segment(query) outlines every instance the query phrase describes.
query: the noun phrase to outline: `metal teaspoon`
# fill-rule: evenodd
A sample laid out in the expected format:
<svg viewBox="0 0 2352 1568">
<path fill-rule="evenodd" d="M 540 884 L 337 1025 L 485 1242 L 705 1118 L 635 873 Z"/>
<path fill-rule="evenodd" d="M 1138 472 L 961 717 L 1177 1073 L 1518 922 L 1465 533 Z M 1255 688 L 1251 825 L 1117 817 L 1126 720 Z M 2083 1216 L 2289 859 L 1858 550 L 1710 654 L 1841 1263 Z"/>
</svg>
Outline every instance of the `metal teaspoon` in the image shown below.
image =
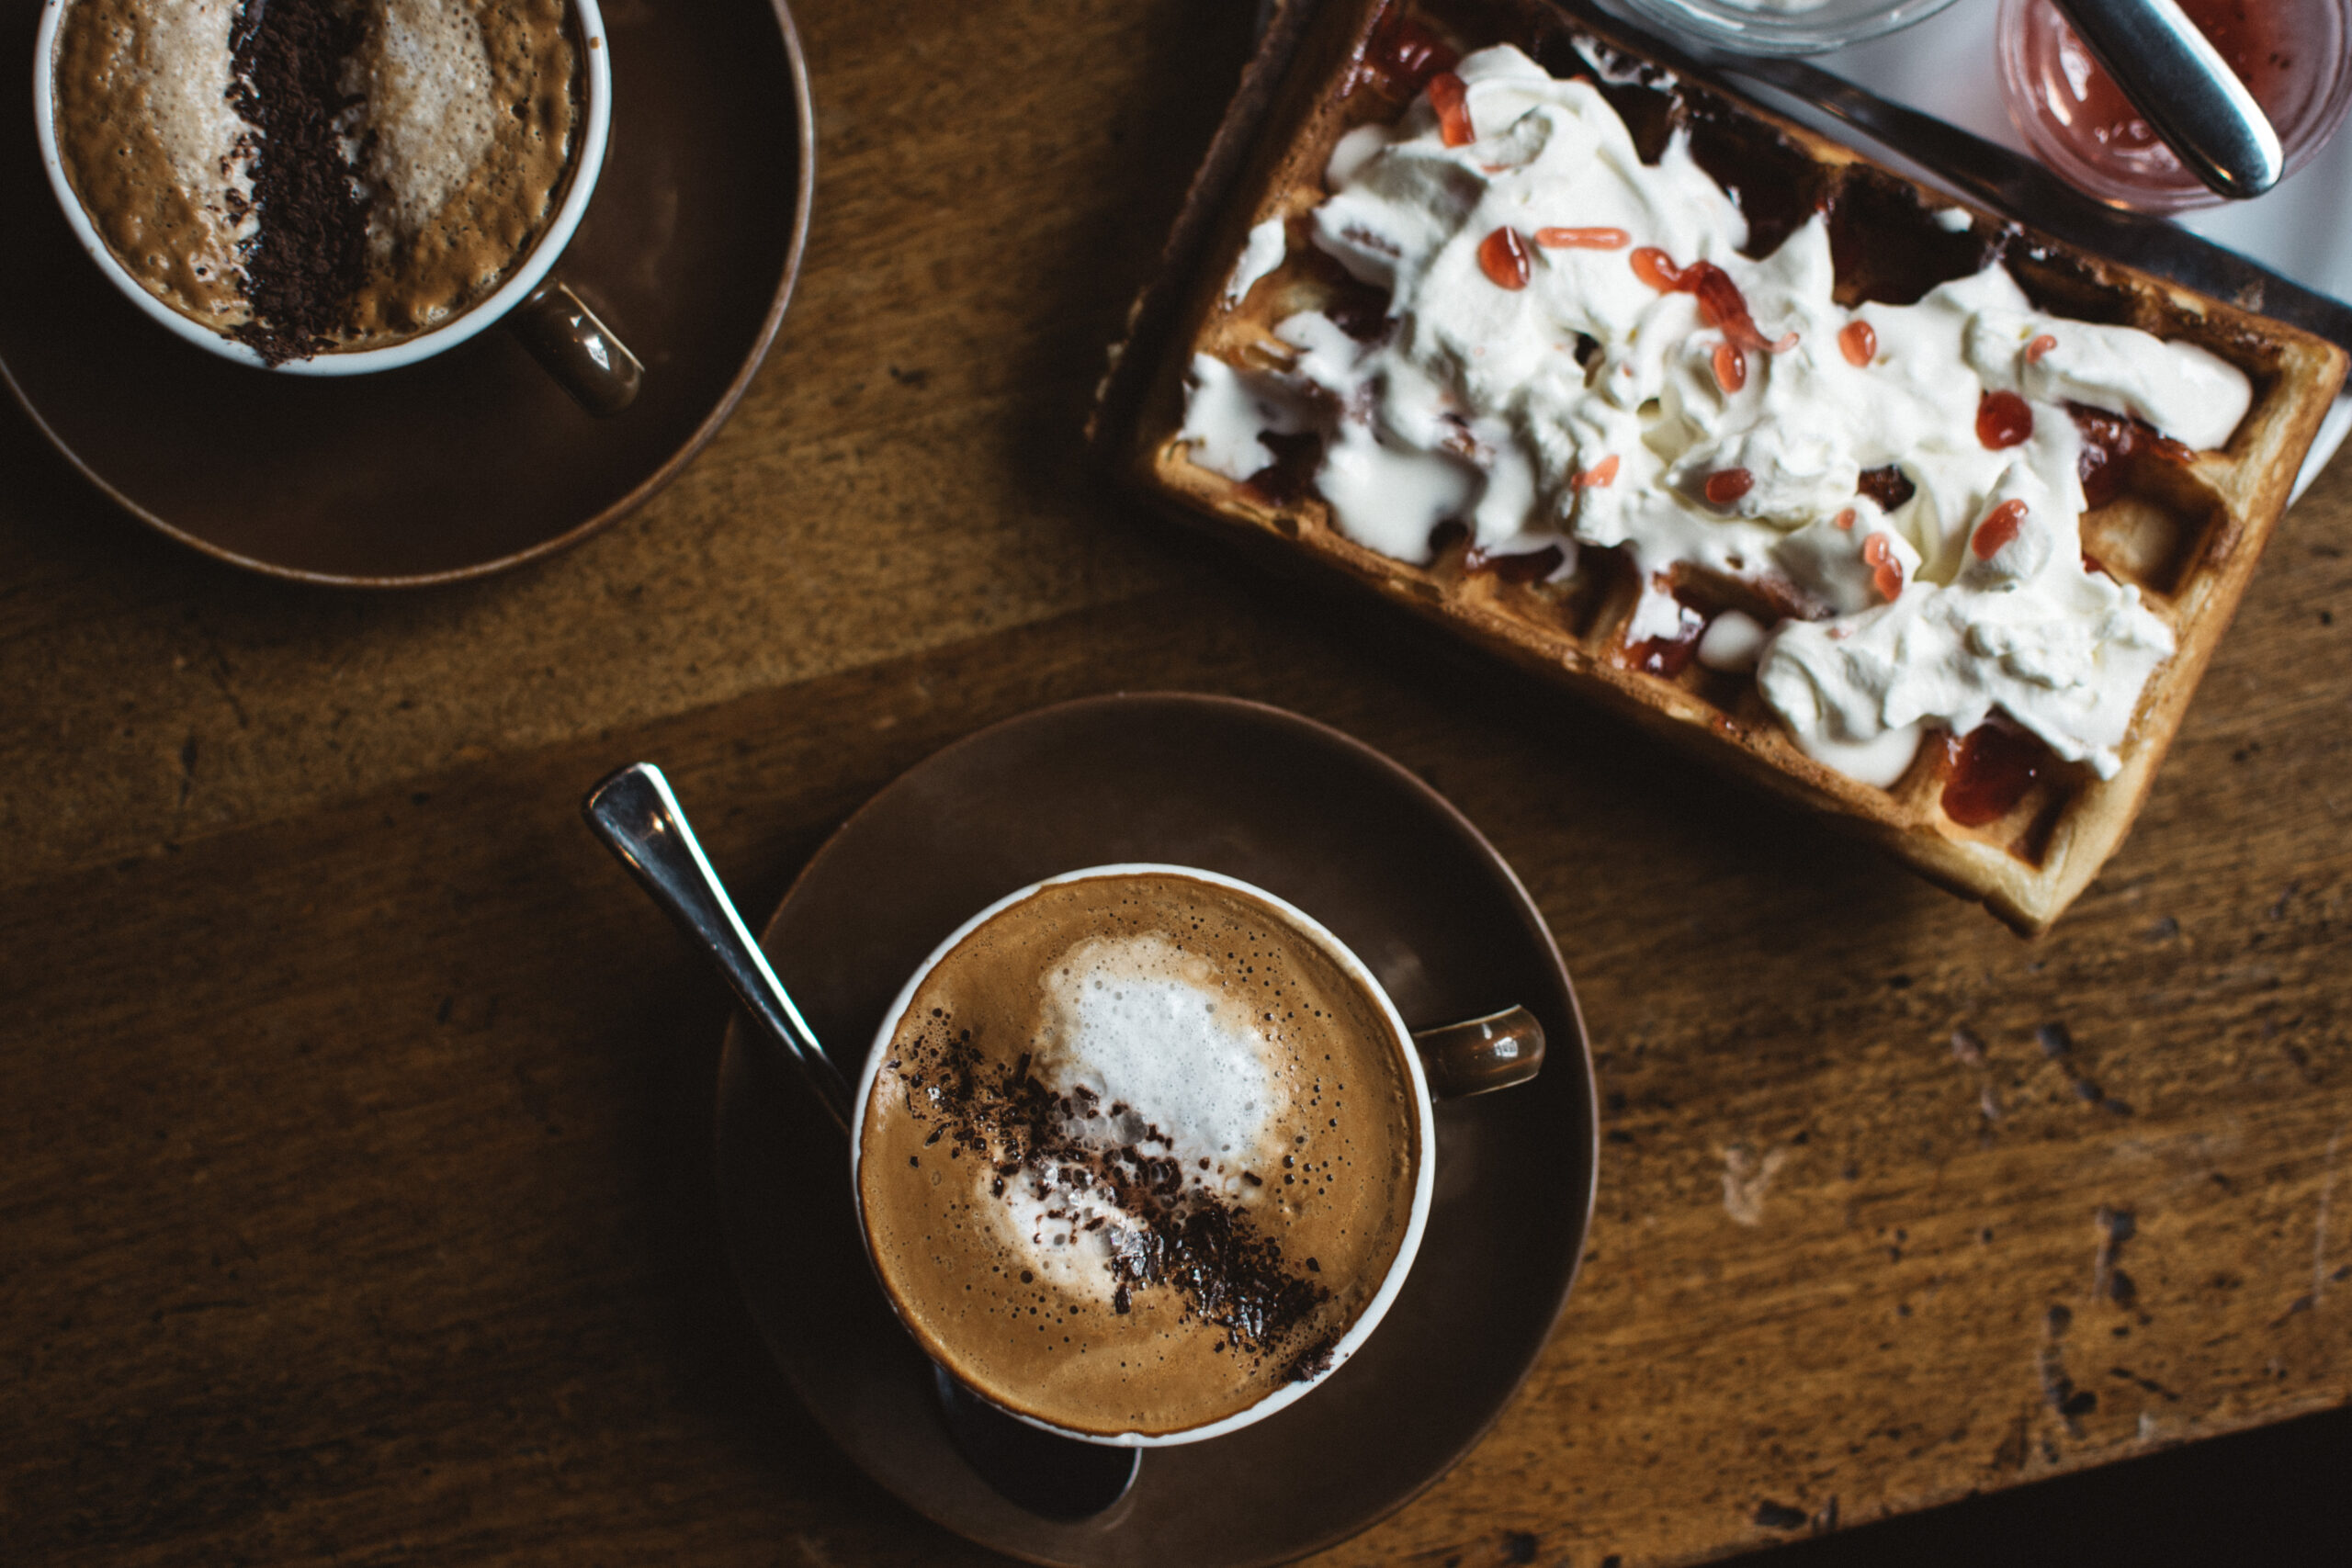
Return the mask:
<svg viewBox="0 0 2352 1568">
<path fill-rule="evenodd" d="M 2283 174 L 2284 153 L 2269 118 L 2223 59 L 2175 0 L 2052 0 L 2132 106 L 2194 175 L 2214 192 L 2233 199 L 2251 198 L 2270 189 Z"/>
<path fill-rule="evenodd" d="M 771 968 L 707 859 L 662 772 L 650 763 L 634 763 L 613 773 L 593 790 L 582 807 L 589 825 L 719 970 L 766 1040 L 782 1051 L 846 1135 L 852 1106 L 851 1090 Z M 951 1438 L 973 1470 L 1011 1501 L 1045 1517 L 1066 1521 L 1091 1517 L 1125 1495 L 1139 1469 L 1140 1450 L 1078 1442 L 1026 1425 L 986 1404 L 934 1363 L 934 1385 Z"/>
</svg>

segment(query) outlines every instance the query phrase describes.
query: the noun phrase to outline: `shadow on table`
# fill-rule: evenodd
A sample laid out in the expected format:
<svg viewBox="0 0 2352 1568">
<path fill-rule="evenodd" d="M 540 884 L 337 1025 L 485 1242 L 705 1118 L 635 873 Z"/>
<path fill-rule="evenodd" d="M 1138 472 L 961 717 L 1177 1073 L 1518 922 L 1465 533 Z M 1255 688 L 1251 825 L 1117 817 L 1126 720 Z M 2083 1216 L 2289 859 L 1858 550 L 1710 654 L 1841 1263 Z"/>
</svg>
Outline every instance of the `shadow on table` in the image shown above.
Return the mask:
<svg viewBox="0 0 2352 1568">
<path fill-rule="evenodd" d="M 2352 1408 L 2342 1408 L 1958 1503 L 1734 1559 L 1742 1568 L 1845 1568 L 1901 1562 L 1906 1568 L 1982 1568 L 1983 1564 L 2156 1567 L 2166 1564 L 2264 1563 L 2268 1568 L 2344 1563 L 2346 1558 L 2347 1476 L 2352 1476 Z"/>
</svg>

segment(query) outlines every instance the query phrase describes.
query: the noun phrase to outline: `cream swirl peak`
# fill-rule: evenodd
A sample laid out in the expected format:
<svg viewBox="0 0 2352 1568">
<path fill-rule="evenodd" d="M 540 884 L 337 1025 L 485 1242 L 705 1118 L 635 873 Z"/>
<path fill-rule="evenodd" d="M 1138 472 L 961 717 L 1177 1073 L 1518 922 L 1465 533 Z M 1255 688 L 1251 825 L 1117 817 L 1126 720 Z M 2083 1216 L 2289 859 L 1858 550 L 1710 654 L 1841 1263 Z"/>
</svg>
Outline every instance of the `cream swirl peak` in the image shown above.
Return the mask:
<svg viewBox="0 0 2352 1568">
<path fill-rule="evenodd" d="M 2082 443 L 2069 404 L 2141 419 L 2193 449 L 2224 445 L 2252 400 L 2245 376 L 2202 348 L 2039 312 L 1998 262 L 1904 306 L 1837 304 L 1827 223 L 1817 214 L 1761 261 L 1746 257 L 1747 220 L 1677 135 L 1650 165 L 1600 92 L 1585 80 L 1557 80 L 1507 45 L 1469 54 L 1392 126 L 1363 126 L 1340 140 L 1305 233 L 1359 280 L 1390 291 L 1386 328 L 1367 342 L 1315 311 L 1276 324 L 1282 367 L 1257 371 L 1196 356 L 1184 432 L 1198 464 L 1242 479 L 1272 461 L 1262 433 L 1314 431 L 1324 442 L 1315 481 L 1342 533 L 1384 555 L 1426 564 L 1438 524 L 1460 522 L 1487 558 L 1560 548 L 1567 575 L 1578 544 L 1623 549 L 1645 585 L 1627 641 L 1693 631 L 1670 586 L 1680 566 L 1755 582 L 1789 614 L 1756 651 L 1761 694 L 1811 755 L 1870 784 L 1899 778 L 1929 727 L 1967 733 L 1997 707 L 2066 757 L 2111 777 L 2146 678 L 2174 649 L 2170 631 L 2138 594 L 2082 559 Z"/>
</svg>

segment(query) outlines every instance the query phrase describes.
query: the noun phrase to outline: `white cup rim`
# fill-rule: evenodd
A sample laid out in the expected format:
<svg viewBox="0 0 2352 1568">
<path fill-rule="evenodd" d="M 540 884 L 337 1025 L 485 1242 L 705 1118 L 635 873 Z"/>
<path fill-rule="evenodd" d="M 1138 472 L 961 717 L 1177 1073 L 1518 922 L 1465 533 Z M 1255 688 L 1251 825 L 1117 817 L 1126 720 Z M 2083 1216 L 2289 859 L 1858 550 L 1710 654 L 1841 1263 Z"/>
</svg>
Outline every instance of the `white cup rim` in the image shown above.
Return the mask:
<svg viewBox="0 0 2352 1568">
<path fill-rule="evenodd" d="M 54 127 L 55 38 L 71 0 L 46 0 L 37 36 L 34 66 L 34 110 L 38 142 L 46 175 L 77 242 L 123 295 L 141 311 L 183 341 L 236 363 L 293 376 L 342 377 L 400 368 L 457 347 L 497 322 L 537 288 L 567 246 L 594 194 L 609 139 L 611 114 L 610 45 L 596 0 L 569 0 L 581 27 L 584 122 L 565 198 L 522 265 L 487 298 L 441 325 L 386 347 L 289 359 L 272 367 L 257 351 L 175 311 L 123 267 L 89 219 L 64 170 Z"/>
<path fill-rule="evenodd" d="M 1252 883 L 1204 868 L 1162 863 L 1115 863 L 1061 873 L 1007 894 L 970 917 L 939 943 L 910 977 L 893 1002 L 866 1055 L 849 1122 L 852 1192 L 858 1210 L 860 1240 L 879 1283 L 882 1277 L 867 1235 L 857 1177 L 866 1108 L 896 1031 L 922 983 L 943 958 L 976 929 L 1003 910 L 1053 886 L 1106 877 L 1142 874 L 1172 874 L 1224 886 L 1265 901 L 1309 934 L 1374 997 L 1406 1065 L 1415 1105 L 1419 1149 L 1412 1202 L 1404 1235 L 1376 1292 L 1333 1348 L 1325 1369 L 1307 1380 L 1285 1384 L 1249 1407 L 1212 1423 L 1174 1432 L 1103 1434 L 1078 1431 L 989 1402 L 1005 1414 L 1035 1428 L 1099 1446 L 1138 1448 L 1179 1446 L 1227 1435 L 1277 1413 L 1320 1386 L 1363 1346 L 1393 1304 L 1418 1253 L 1433 1198 L 1436 1137 L 1433 1100 L 1412 1035 L 1377 976 L 1334 932 L 1297 907 Z"/>
</svg>

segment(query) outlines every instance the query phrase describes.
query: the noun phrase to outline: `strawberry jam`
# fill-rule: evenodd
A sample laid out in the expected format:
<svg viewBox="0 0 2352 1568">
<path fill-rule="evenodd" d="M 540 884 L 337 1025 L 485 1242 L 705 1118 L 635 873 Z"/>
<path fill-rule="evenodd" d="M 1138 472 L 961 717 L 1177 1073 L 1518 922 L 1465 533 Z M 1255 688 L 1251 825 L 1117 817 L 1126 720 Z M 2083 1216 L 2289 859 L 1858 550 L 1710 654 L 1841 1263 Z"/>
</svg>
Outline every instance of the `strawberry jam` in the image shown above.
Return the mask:
<svg viewBox="0 0 2352 1568">
<path fill-rule="evenodd" d="M 1613 483 L 1620 470 L 1621 463 L 1619 456 L 1613 453 L 1605 456 L 1589 469 L 1574 475 L 1571 480 L 1572 487 L 1578 489 L 1606 487 Z"/>
<path fill-rule="evenodd" d="M 1537 244 L 1549 248 L 1622 249 L 1630 244 L 1631 236 L 1625 230 L 1611 227 L 1545 227 L 1537 230 L 1534 236 Z"/>
<path fill-rule="evenodd" d="M 1885 534 L 1872 534 L 1864 542 L 1861 551 L 1863 560 L 1873 569 L 1873 584 L 1881 595 L 1891 602 L 1899 597 L 1904 585 L 1903 568 Z"/>
<path fill-rule="evenodd" d="M 1874 330 L 1867 321 L 1856 320 L 1842 328 L 1837 337 L 1841 354 L 1849 364 L 1859 367 L 1867 367 L 1875 356 L 1877 344 Z"/>
<path fill-rule="evenodd" d="M 1681 274 L 1665 251 L 1657 247 L 1644 246 L 1633 251 L 1628 262 L 1637 277 L 1647 286 L 1662 293 L 1679 292 L 1683 287 Z"/>
<path fill-rule="evenodd" d="M 2079 404 L 2067 405 L 2082 440 L 2077 468 L 2087 507 L 2098 508 L 2113 500 L 2120 488 L 2124 460 L 2143 452 L 2176 463 L 2188 463 L 2195 455 L 2185 444 L 2163 434 L 2143 422 Z"/>
<path fill-rule="evenodd" d="M 1727 341 L 1717 344 L 1713 353 L 1713 370 L 1719 386 L 1727 394 L 1739 392 L 1747 382 L 1747 367 L 1745 355 L 1737 345 Z"/>
<path fill-rule="evenodd" d="M 1433 76 L 1428 84 L 1428 96 L 1438 116 L 1442 141 L 1448 148 L 1467 145 L 1476 139 L 1472 122 L 1466 104 L 1466 86 L 1459 76 L 1447 70 Z"/>
<path fill-rule="evenodd" d="M 1697 298 L 1703 320 L 1723 331 L 1729 342 L 1744 349 L 1773 353 L 1785 352 L 1796 344 L 1799 336 L 1792 332 L 1774 341 L 1762 337 L 1742 292 L 1725 271 L 1713 263 L 1700 261 L 1679 268 L 1664 250 L 1655 247 L 1640 247 L 1628 259 L 1638 278 L 1659 292 L 1690 292 Z"/>
<path fill-rule="evenodd" d="M 1973 535 L 1970 547 L 1977 559 L 1989 560 L 2003 547 L 2017 536 L 2028 509 L 2023 500 L 2012 499 L 1993 509 L 1980 524 Z"/>
<path fill-rule="evenodd" d="M 1685 286 L 1697 296 L 1705 318 L 1724 331 L 1728 340 L 1747 349 L 1776 353 L 1784 352 L 1795 345 L 1798 336 L 1792 332 L 1777 341 L 1765 339 L 1754 321 L 1743 294 L 1726 272 L 1711 263 L 1698 262 L 1680 274 Z"/>
<path fill-rule="evenodd" d="M 1993 390 L 1983 394 L 1976 419 L 1976 432 L 1982 445 L 1988 449 L 1998 450 L 2018 446 L 2030 437 L 2034 429 L 2031 408 L 2018 394 L 2004 390 Z"/>
<path fill-rule="evenodd" d="M 1703 493 L 1710 503 L 1721 507 L 1731 506 L 1751 491 L 1755 482 L 1752 473 L 1745 468 L 1734 468 L 1716 471 L 1709 476 L 1703 484 Z"/>
<path fill-rule="evenodd" d="M 1531 254 L 1518 232 L 1507 226 L 1493 231 L 1478 244 L 1477 258 L 1482 271 L 1497 287 L 1512 291 L 1523 289 L 1530 279 L 1532 268 Z"/>
<path fill-rule="evenodd" d="M 1963 827 L 1981 827 L 1999 819 L 2015 808 L 2055 759 L 2042 741 L 2027 731 L 2000 721 L 1988 721 L 1961 738 L 1945 738 L 1947 776 L 1941 797 L 1942 809 L 1952 821 Z"/>
<path fill-rule="evenodd" d="M 1686 608 L 1678 629 L 1672 635 L 1648 638 L 1626 648 L 1627 662 L 1643 672 L 1669 679 L 1679 675 L 1690 665 L 1708 622 Z"/>
<path fill-rule="evenodd" d="M 2037 364 L 2057 346 L 2057 339 L 2051 334 L 2043 333 L 2036 336 L 2029 343 L 2024 354 L 2027 364 Z"/>
<path fill-rule="evenodd" d="M 1424 25 L 1402 15 L 1395 17 L 1368 42 L 1363 67 L 1373 83 L 1387 95 L 1401 101 L 1408 100 L 1437 74 L 1452 72 L 1459 60 L 1458 53 Z"/>
</svg>

